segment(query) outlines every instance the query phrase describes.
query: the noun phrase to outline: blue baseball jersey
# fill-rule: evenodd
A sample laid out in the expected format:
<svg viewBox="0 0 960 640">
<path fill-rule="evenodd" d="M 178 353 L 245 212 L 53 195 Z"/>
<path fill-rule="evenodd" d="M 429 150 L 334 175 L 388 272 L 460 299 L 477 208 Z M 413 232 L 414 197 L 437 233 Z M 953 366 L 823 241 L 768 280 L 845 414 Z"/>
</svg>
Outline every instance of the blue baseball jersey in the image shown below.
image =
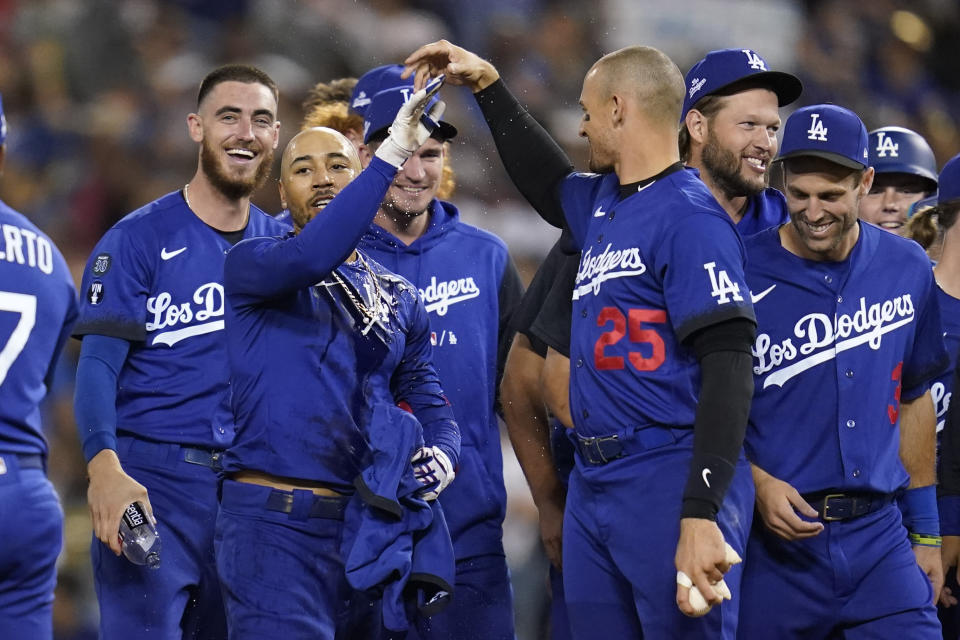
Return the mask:
<svg viewBox="0 0 960 640">
<path fill-rule="evenodd" d="M 0 452 L 47 455 L 48 446 L 42 431 L 40 403 L 47 393 L 56 362 L 77 315 L 76 293 L 71 275 L 62 254 L 48 237 L 25 217 L 0 201 Z"/>
<path fill-rule="evenodd" d="M 742 241 L 731 220 L 693 170 L 676 167 L 635 192 L 622 198 L 616 175 L 573 173 L 563 181 L 561 193 L 567 223 L 582 251 L 573 298 L 573 323 L 571 333 L 571 410 L 578 434 L 585 437 L 607 435 L 619 429 L 652 425 L 692 427 L 699 396 L 699 363 L 683 341 L 699 329 L 733 318 L 754 319 L 744 275 L 745 256 Z"/>
<path fill-rule="evenodd" d="M 948 368 L 931 384 L 931 394 L 935 404 L 937 423 L 938 443 L 939 436 L 943 429 L 950 404 L 952 392 L 953 376 L 960 347 L 960 300 L 946 293 L 938 286 L 936 290 L 940 311 L 944 343 L 949 359 Z"/>
<path fill-rule="evenodd" d="M 79 318 L 74 335 L 98 334 L 130 340 L 131 347 L 118 379 L 117 404 L 117 430 L 151 440 L 222 449 L 231 442 L 235 426 L 230 406 L 224 324 L 223 264 L 232 243 L 197 217 L 187 205 L 180 190 L 164 196 L 124 217 L 103 236 L 90 256 L 83 276 Z M 286 227 L 251 204 L 244 239 L 283 233 Z"/>
<path fill-rule="evenodd" d="M 429 224 L 423 235 L 407 245 L 379 225 L 371 225 L 360 241 L 360 247 L 389 269 L 405 277 L 417 287 L 429 316 L 430 340 L 434 348 L 436 366 L 461 431 L 463 448 L 456 481 L 440 496 L 458 558 L 488 553 L 502 553 L 501 526 L 507 505 L 503 479 L 500 434 L 495 408 L 498 379 L 498 349 L 508 323 L 506 317 L 522 296 L 522 285 L 504 242 L 493 234 L 462 222 L 454 204 L 434 199 L 429 206 Z"/>
<path fill-rule="evenodd" d="M 801 493 L 834 490 L 868 491 L 890 493 L 906 485 L 909 478 L 899 458 L 899 417 L 901 400 L 912 400 L 922 395 L 947 364 L 935 284 L 928 260 L 919 245 L 859 221 L 860 236 L 849 257 L 840 262 L 807 261 L 782 248 L 777 227 L 747 239 L 748 266 L 747 277 L 758 320 L 757 338 L 753 348 L 755 391 L 745 443 L 748 458 L 766 471 L 794 486 Z"/>
<path fill-rule="evenodd" d="M 315 481 L 350 490 L 355 477 L 371 462 L 366 428 L 375 404 L 405 402 L 427 430 L 437 423 L 453 425 L 453 412 L 443 394 L 433 362 L 428 315 L 412 284 L 368 258 L 328 268 L 329 255 L 320 255 L 317 231 L 324 228 L 310 223 L 297 235 L 246 240 L 230 250 L 225 267 L 227 341 L 237 434 L 223 461 L 227 473 L 248 469 L 293 478 Z M 369 168 L 335 198 L 320 216 L 339 216 L 342 210 L 375 213 L 393 173 Z M 344 237 L 342 245 L 327 252 L 349 254 L 352 239 Z M 448 453 L 456 465 L 458 445 Z"/>
<path fill-rule="evenodd" d="M 762 191 L 748 198 L 746 210 L 736 226 L 741 236 L 746 237 L 760 232 L 771 227 L 778 226 L 789 221 L 789 213 L 784 195 L 778 190 L 771 188 L 767 188 Z"/>
</svg>

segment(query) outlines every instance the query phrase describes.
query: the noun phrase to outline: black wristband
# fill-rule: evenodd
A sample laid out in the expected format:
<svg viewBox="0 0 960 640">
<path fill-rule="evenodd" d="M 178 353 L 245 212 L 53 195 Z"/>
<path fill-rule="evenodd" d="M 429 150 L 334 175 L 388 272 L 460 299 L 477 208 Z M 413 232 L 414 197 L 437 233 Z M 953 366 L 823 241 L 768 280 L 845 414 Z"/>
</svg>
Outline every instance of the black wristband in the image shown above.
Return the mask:
<svg viewBox="0 0 960 640">
<path fill-rule="evenodd" d="M 717 455 L 709 454 L 695 454 L 690 466 L 690 470 L 683 496 L 683 506 L 680 517 L 697 517 L 715 520 L 716 516 L 727 490 L 732 482 L 735 468 L 729 461 Z M 713 507 L 710 514 L 701 504 L 705 503 Z"/>
</svg>

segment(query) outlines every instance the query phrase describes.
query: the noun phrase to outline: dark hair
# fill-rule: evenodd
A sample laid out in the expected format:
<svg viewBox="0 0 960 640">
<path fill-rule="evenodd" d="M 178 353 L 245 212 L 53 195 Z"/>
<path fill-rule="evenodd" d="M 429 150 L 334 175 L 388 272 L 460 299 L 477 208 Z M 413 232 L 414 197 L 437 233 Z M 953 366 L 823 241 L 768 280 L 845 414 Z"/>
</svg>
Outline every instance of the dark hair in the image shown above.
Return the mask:
<svg viewBox="0 0 960 640">
<path fill-rule="evenodd" d="M 206 76 L 200 84 L 197 101 L 198 108 L 208 94 L 219 84 L 224 82 L 233 81 L 249 84 L 261 84 L 270 89 L 274 96 L 275 100 L 279 101 L 279 92 L 276 84 L 268 74 L 254 66 L 242 64 L 228 64 L 215 69 Z"/>
<path fill-rule="evenodd" d="M 925 250 L 929 249 L 939 237 L 941 231 L 939 225 L 937 207 L 930 207 L 913 214 L 906 222 L 904 236 L 914 240 Z"/>
</svg>

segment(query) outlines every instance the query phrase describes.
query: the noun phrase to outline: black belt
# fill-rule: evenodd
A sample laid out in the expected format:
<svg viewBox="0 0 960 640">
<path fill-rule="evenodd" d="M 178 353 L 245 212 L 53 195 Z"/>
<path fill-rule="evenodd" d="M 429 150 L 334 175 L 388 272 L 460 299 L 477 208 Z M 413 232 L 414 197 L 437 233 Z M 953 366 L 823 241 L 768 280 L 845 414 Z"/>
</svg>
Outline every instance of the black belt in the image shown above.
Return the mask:
<svg viewBox="0 0 960 640">
<path fill-rule="evenodd" d="M 348 497 L 319 496 L 314 493 L 308 517 L 336 520 L 343 520 Z M 271 491 L 265 506 L 267 510 L 275 511 L 289 514 L 293 511 L 294 495 L 291 491 L 275 490 Z"/>
<path fill-rule="evenodd" d="M 667 427 L 652 426 L 639 429 L 631 433 L 623 435 L 617 434 L 608 436 L 592 437 L 575 436 L 575 445 L 582 460 L 589 465 L 597 466 L 604 465 L 619 458 L 676 442 L 676 437 L 671 429 Z"/>
<path fill-rule="evenodd" d="M 805 494 L 801 497 L 818 512 L 820 519 L 824 521 L 837 521 L 850 519 L 862 516 L 876 511 L 891 503 L 893 499 L 893 494 L 869 493 L 821 493 Z"/>
<path fill-rule="evenodd" d="M 204 449 L 181 446 L 183 454 L 183 460 L 188 463 L 205 466 L 218 471 L 222 469 L 222 461 L 223 451 L 216 451 Z"/>
<path fill-rule="evenodd" d="M 6 457 L 8 458 L 12 457 L 17 459 L 17 466 L 21 469 L 45 469 L 44 458 L 41 454 L 25 454 L 1 453 L 0 458 Z M 4 465 L 4 474 L 6 471 L 6 465 Z"/>
</svg>

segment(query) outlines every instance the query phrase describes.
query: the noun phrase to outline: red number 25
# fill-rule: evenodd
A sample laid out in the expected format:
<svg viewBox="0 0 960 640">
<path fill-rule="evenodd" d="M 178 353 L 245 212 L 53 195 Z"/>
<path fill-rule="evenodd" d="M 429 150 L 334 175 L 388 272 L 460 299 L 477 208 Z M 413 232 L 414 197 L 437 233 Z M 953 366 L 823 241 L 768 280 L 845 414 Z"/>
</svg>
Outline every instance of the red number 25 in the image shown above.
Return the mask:
<svg viewBox="0 0 960 640">
<path fill-rule="evenodd" d="M 655 371 L 665 360 L 665 343 L 656 330 L 643 328 L 643 323 L 660 324 L 667 322 L 665 310 L 639 309 L 629 309 L 627 319 L 620 310 L 614 307 L 603 307 L 597 319 L 597 325 L 603 327 L 609 323 L 613 323 L 613 328 L 601 334 L 594 346 L 594 362 L 596 370 L 619 370 L 625 368 L 624 357 L 604 355 L 606 347 L 616 344 L 629 332 L 630 343 L 646 344 L 650 346 L 651 356 L 646 358 L 640 351 L 629 351 L 628 356 L 631 366 L 640 371 Z"/>
</svg>

